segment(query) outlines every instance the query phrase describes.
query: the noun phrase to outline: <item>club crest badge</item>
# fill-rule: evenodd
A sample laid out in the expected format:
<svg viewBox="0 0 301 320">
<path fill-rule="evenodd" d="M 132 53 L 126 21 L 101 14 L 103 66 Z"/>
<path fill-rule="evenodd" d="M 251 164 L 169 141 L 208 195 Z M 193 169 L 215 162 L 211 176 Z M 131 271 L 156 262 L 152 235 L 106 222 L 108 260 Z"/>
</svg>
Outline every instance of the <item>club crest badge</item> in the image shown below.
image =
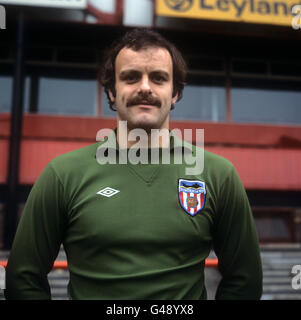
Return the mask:
<svg viewBox="0 0 301 320">
<path fill-rule="evenodd" d="M 206 193 L 205 182 L 198 180 L 191 180 L 179 179 L 178 186 L 179 201 L 182 207 L 189 215 L 194 216 L 202 210 L 204 206 L 205 202 Z"/>
</svg>

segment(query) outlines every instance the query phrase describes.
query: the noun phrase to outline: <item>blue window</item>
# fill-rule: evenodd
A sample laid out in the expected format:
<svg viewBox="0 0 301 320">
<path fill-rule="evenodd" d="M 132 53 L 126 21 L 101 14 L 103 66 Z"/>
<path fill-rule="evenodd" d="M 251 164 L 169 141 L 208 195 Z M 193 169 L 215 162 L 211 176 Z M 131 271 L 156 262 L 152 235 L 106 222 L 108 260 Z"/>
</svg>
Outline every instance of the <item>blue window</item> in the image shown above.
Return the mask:
<svg viewBox="0 0 301 320">
<path fill-rule="evenodd" d="M 286 82 L 286 84 L 281 85 L 281 83 L 268 83 L 264 84 L 259 81 L 257 84 L 252 87 L 244 86 L 244 81 L 235 80 L 235 82 L 238 86 L 232 88 L 231 92 L 232 112 L 232 122 L 252 122 L 259 123 L 282 124 L 301 124 L 301 89 L 295 86 L 296 84 Z"/>
<path fill-rule="evenodd" d="M 226 121 L 226 91 L 224 87 L 213 86 L 199 85 L 189 85 L 184 88 L 182 100 L 175 104 L 175 109 L 171 111 L 171 119 L 180 120 L 208 121 L 218 122 L 219 121 Z"/>
<path fill-rule="evenodd" d="M 84 115 L 89 115 L 93 116 L 97 115 L 98 94 L 97 91 L 97 80 L 70 79 L 54 78 L 45 78 L 41 77 L 39 83 L 38 112 L 44 114 L 61 114 Z"/>
<path fill-rule="evenodd" d="M 10 112 L 11 108 L 12 91 L 13 81 L 12 77 L 8 76 L 0 76 L 0 112 Z"/>
</svg>

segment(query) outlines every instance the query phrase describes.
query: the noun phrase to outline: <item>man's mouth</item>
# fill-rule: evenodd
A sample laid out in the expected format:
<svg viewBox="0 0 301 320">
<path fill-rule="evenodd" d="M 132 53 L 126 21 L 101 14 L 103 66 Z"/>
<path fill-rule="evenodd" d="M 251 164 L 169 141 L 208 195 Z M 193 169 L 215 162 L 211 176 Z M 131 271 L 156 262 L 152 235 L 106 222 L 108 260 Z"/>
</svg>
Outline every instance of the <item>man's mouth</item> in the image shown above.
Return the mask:
<svg viewBox="0 0 301 320">
<path fill-rule="evenodd" d="M 153 107 L 161 107 L 161 103 L 160 101 L 156 99 L 147 100 L 131 99 L 133 100 L 129 100 L 127 104 L 127 107 L 135 106 L 139 106 L 138 105 L 150 108 Z"/>
<path fill-rule="evenodd" d="M 142 101 L 138 103 L 137 102 L 136 106 L 139 105 L 145 107 L 153 107 L 157 105 L 149 103 L 146 101 Z"/>
</svg>

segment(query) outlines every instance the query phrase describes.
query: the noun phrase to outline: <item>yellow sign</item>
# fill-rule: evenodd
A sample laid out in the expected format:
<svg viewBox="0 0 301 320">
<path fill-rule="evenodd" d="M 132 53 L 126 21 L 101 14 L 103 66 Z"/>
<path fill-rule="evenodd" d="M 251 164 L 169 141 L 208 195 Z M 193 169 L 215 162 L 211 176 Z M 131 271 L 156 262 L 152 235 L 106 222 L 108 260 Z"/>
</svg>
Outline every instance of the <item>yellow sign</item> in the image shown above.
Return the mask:
<svg viewBox="0 0 301 320">
<path fill-rule="evenodd" d="M 293 18 L 297 18 L 300 13 L 296 9 L 292 14 L 292 10 L 295 5 L 300 5 L 294 8 L 300 8 L 301 0 L 157 0 L 156 5 L 156 11 L 157 15 L 172 17 L 175 17 L 217 20 L 264 24 L 270 24 L 291 26 Z"/>
</svg>

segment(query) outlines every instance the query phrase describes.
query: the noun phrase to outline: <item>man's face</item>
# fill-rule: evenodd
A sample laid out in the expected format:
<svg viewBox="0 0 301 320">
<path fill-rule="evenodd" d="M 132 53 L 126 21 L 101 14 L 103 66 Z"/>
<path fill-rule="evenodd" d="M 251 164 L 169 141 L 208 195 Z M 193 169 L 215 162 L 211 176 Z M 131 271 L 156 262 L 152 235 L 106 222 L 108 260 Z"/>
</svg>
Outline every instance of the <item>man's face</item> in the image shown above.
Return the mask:
<svg viewBox="0 0 301 320">
<path fill-rule="evenodd" d="M 116 57 L 115 66 L 115 86 L 116 96 L 109 92 L 111 100 L 115 102 L 117 111 L 117 120 L 126 120 L 129 129 L 140 128 L 147 130 L 154 129 L 169 128 L 169 114 L 171 105 L 177 101 L 177 96 L 172 97 L 173 87 L 173 78 L 172 59 L 167 49 L 154 47 L 137 51 L 127 48 L 123 48 Z"/>
</svg>

